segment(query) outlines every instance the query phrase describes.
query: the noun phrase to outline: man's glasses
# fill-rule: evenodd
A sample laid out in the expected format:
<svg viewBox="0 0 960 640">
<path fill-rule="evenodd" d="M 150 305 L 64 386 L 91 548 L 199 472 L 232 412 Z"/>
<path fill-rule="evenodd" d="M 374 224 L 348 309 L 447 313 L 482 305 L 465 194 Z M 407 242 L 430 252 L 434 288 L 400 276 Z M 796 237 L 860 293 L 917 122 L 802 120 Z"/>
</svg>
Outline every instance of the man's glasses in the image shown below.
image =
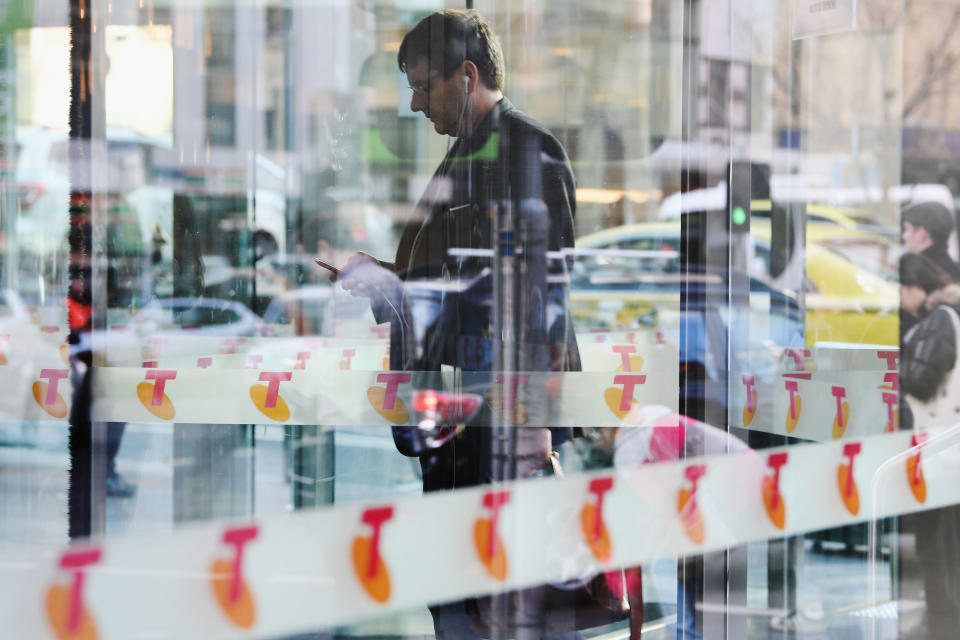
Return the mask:
<svg viewBox="0 0 960 640">
<path fill-rule="evenodd" d="M 408 85 L 411 90 L 416 94 L 425 97 L 431 92 L 431 81 L 435 79 L 441 75 L 441 72 L 437 72 L 430 75 L 427 79 L 422 82 L 415 82 Z"/>
</svg>

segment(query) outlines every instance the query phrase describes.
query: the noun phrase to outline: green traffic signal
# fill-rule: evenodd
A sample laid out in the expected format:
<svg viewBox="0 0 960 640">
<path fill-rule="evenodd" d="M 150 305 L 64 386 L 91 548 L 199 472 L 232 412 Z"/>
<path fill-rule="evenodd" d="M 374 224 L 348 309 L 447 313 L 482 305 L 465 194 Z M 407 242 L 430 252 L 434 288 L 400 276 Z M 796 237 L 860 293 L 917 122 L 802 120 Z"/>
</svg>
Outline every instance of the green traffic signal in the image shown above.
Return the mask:
<svg viewBox="0 0 960 640">
<path fill-rule="evenodd" d="M 740 206 L 735 206 L 732 211 L 732 221 L 735 226 L 740 226 L 746 223 L 747 215 L 744 208 Z"/>
</svg>

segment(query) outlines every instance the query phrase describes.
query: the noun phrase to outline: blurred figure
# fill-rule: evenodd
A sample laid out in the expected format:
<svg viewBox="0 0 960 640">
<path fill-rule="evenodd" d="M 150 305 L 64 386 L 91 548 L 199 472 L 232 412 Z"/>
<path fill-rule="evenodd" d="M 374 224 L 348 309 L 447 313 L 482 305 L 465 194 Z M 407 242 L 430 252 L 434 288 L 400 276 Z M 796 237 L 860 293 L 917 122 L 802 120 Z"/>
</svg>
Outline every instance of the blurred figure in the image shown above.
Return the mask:
<svg viewBox="0 0 960 640">
<path fill-rule="evenodd" d="M 953 213 L 939 202 L 921 202 L 905 206 L 901 213 L 903 230 L 902 237 L 905 250 L 909 253 L 922 255 L 930 260 L 948 275 L 951 281 L 960 283 L 960 266 L 949 256 L 948 243 L 956 228 Z"/>
<path fill-rule="evenodd" d="M 901 303 L 904 314 L 916 318 L 914 325 L 905 334 L 901 342 L 900 384 L 911 413 L 914 429 L 922 432 L 954 426 L 960 415 L 960 369 L 957 365 L 960 342 L 960 284 L 955 283 L 935 264 L 922 255 L 906 254 L 900 259 Z M 952 506 L 903 516 L 905 527 L 916 532 L 916 545 L 925 593 L 927 638 L 952 638 L 960 626 L 960 572 L 960 507 Z"/>
</svg>

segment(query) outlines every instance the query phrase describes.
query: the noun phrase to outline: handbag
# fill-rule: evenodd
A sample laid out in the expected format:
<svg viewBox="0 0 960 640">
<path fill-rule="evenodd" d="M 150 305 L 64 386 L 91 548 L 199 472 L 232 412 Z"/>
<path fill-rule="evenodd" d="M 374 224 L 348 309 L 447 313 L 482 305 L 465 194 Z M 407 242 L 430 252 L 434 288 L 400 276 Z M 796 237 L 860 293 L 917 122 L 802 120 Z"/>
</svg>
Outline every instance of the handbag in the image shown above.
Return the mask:
<svg viewBox="0 0 960 640">
<path fill-rule="evenodd" d="M 915 428 L 922 430 L 945 428 L 960 422 L 960 354 L 958 354 L 954 366 L 946 375 L 939 385 L 936 391 L 929 400 L 925 401 L 906 393 L 907 402 L 913 415 L 913 420 Z M 942 304 L 940 308 L 946 310 L 950 317 L 956 344 L 960 345 L 960 316 L 954 308 Z"/>
</svg>

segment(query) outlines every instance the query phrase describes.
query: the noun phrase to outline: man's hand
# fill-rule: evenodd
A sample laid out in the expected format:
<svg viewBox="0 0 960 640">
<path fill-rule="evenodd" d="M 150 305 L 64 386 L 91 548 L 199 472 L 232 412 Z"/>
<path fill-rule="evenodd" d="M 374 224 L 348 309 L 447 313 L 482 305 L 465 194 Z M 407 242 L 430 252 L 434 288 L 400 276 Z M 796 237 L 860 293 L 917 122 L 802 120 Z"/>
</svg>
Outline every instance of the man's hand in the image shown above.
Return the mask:
<svg viewBox="0 0 960 640">
<path fill-rule="evenodd" d="M 329 280 L 337 282 L 351 295 L 359 297 L 371 298 L 378 294 L 388 295 L 391 291 L 401 285 L 399 279 L 389 270 L 380 266 L 374 259 L 363 253 L 359 252 L 351 256 L 338 275 L 332 273 Z"/>
</svg>

